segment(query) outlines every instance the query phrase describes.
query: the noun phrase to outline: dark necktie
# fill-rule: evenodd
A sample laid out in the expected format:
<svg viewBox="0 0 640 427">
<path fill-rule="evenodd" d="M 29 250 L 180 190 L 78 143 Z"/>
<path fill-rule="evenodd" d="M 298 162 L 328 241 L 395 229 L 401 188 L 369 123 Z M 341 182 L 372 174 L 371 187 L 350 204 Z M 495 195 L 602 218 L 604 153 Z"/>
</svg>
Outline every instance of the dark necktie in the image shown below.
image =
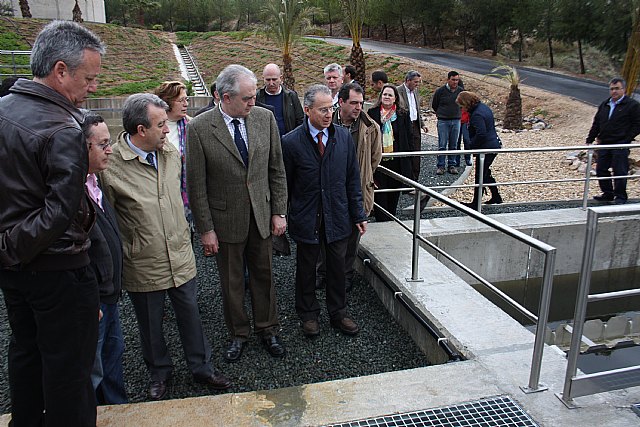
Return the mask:
<svg viewBox="0 0 640 427">
<path fill-rule="evenodd" d="M 239 152 L 246 167 L 248 166 L 248 153 L 246 145 L 241 133 L 239 125 L 240 123 L 238 119 L 233 119 L 232 122 L 234 125 L 234 141 L 237 148 Z"/>
<path fill-rule="evenodd" d="M 154 154 L 152 153 L 148 153 L 146 157 L 147 162 L 156 169 L 157 169 L 155 163 L 154 158 Z"/>
<path fill-rule="evenodd" d="M 319 152 L 321 157 L 323 157 L 325 149 L 325 147 L 322 140 L 323 134 L 324 133 L 320 132 L 317 134 L 318 148 Z"/>
</svg>

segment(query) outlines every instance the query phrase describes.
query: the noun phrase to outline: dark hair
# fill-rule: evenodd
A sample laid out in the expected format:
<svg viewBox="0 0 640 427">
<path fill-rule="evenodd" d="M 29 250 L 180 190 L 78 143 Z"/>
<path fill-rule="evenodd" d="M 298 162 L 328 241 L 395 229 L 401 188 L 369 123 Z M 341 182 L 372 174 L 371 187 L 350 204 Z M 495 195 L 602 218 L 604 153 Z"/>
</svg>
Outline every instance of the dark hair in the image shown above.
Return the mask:
<svg viewBox="0 0 640 427">
<path fill-rule="evenodd" d="M 89 110 L 83 110 L 84 114 L 84 120 L 81 126 L 84 135 L 87 143 L 93 132 L 94 127 L 101 123 L 105 123 L 103 117 L 96 113 Z"/>
<path fill-rule="evenodd" d="M 381 81 L 386 84 L 387 82 L 388 84 L 388 78 L 387 74 L 383 71 L 377 70 L 372 73 L 371 77 L 373 82 Z"/>
<path fill-rule="evenodd" d="M 149 118 L 148 111 L 149 106 L 152 105 L 165 110 L 168 110 L 168 104 L 156 95 L 148 93 L 139 93 L 129 96 L 125 101 L 122 108 L 123 127 L 129 135 L 134 135 L 138 133 L 138 125 L 142 125 L 148 129 L 151 125 Z"/>
<path fill-rule="evenodd" d="M 344 68 L 344 73 L 350 75 L 351 79 L 355 79 L 357 71 L 355 67 L 352 65 L 346 65 Z"/>
<path fill-rule="evenodd" d="M 399 93 L 395 85 L 386 83 L 382 88 L 380 92 L 377 100 L 375 104 L 374 103 L 374 107 L 380 107 L 381 105 L 381 101 L 382 95 L 385 89 L 390 88 L 393 90 L 395 97 L 396 112 L 399 113 L 404 113 L 407 111 L 403 108 L 402 108 L 399 102 Z"/>
<path fill-rule="evenodd" d="M 19 78 L 15 77 L 11 76 L 12 77 L 7 77 L 3 79 L 1 84 L 0 85 L 0 98 L 9 94 L 9 90 Z"/>
<path fill-rule="evenodd" d="M 338 98 L 344 100 L 342 101 L 346 101 L 349 99 L 350 93 L 351 90 L 364 95 L 364 91 L 361 86 L 357 83 L 347 83 L 349 84 L 344 84 L 340 89 L 338 93 Z"/>
<path fill-rule="evenodd" d="M 618 77 L 614 77 L 616 78 L 612 78 L 609 82 L 609 85 L 620 83 L 622 85 L 622 89 L 626 89 L 626 81 L 622 78 Z"/>
<path fill-rule="evenodd" d="M 458 76 L 459 74 L 458 72 L 454 71 L 450 71 L 448 74 L 448 79 L 452 78 L 450 77 Z"/>
</svg>

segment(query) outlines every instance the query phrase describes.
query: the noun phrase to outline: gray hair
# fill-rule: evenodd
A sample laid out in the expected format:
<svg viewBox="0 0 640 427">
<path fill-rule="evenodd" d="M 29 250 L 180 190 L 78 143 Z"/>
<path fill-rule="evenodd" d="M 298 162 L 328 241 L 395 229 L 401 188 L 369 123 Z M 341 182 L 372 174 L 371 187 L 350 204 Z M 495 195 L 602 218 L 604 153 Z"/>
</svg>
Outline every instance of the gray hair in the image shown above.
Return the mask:
<svg viewBox="0 0 640 427">
<path fill-rule="evenodd" d="M 226 92 L 230 96 L 236 96 L 239 92 L 239 88 L 241 77 L 249 78 L 253 83 L 257 85 L 257 79 L 254 73 L 246 67 L 236 64 L 231 64 L 225 68 L 218 76 L 216 80 L 216 89 L 221 100 Z"/>
<path fill-rule="evenodd" d="M 304 95 L 304 106 L 310 108 L 314 105 L 316 98 L 317 94 L 323 94 L 327 95 L 332 98 L 331 90 L 327 86 L 319 84 L 311 85 L 307 90 Z"/>
<path fill-rule="evenodd" d="M 343 71 L 342 67 L 338 64 L 337 63 L 333 63 L 324 67 L 323 73 L 325 74 L 329 72 L 338 72 L 339 76 L 343 76 Z"/>
<path fill-rule="evenodd" d="M 83 64 L 85 49 L 97 51 L 101 55 L 105 54 L 106 49 L 99 37 L 89 30 L 75 22 L 55 20 L 45 26 L 38 35 L 34 43 L 30 59 L 30 63 L 33 76 L 39 78 L 47 77 L 52 72 L 55 65 L 58 61 L 64 62 L 72 73 Z"/>
<path fill-rule="evenodd" d="M 609 82 L 609 85 L 620 83 L 622 87 L 622 89 L 626 89 L 626 82 L 623 78 L 619 77 L 614 77 L 616 78 L 612 78 Z"/>
<path fill-rule="evenodd" d="M 148 107 L 151 105 L 164 109 L 165 111 L 169 108 L 168 104 L 156 95 L 148 93 L 140 93 L 129 96 L 124 103 L 122 108 L 123 122 L 123 126 L 125 130 L 129 135 L 133 135 L 137 134 L 137 128 L 139 124 L 147 128 L 151 127 L 148 114 Z"/>
<path fill-rule="evenodd" d="M 408 81 L 413 79 L 417 77 L 420 78 L 421 76 L 421 75 L 418 71 L 412 70 L 408 72 L 405 77 L 405 81 Z"/>
</svg>

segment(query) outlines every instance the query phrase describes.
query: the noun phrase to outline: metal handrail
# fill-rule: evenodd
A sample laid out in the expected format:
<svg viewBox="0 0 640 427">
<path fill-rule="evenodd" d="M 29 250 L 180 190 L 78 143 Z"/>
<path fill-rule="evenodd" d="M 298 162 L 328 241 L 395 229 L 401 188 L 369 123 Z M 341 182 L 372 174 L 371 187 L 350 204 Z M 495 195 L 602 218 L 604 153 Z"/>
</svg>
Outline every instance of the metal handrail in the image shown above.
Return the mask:
<svg viewBox="0 0 640 427">
<path fill-rule="evenodd" d="M 601 217 L 621 216 L 639 214 L 640 209 L 639 205 L 628 205 L 624 206 L 606 206 L 589 208 L 587 212 L 586 234 L 584 244 L 578 291 L 576 302 L 571 342 L 567 358 L 567 367 L 563 391 L 555 395 L 569 408 L 577 408 L 572 398 L 640 385 L 640 364 L 630 367 L 620 369 L 608 370 L 592 374 L 577 376 L 577 364 L 584 327 L 588 303 L 606 299 L 620 298 L 640 294 L 640 289 L 604 293 L 590 295 L 589 293 L 598 227 L 598 222 Z"/>
<path fill-rule="evenodd" d="M 13 71 L 13 73 L 1 73 L 0 76 L 9 76 L 26 77 L 31 76 L 31 73 L 19 73 L 17 69 L 30 69 L 31 68 L 30 64 L 16 64 L 15 56 L 27 56 L 31 54 L 31 51 L 22 51 L 4 50 L 0 50 L 0 56 L 4 55 L 11 57 L 11 64 L 0 64 L 0 68 L 11 68 Z"/>
<path fill-rule="evenodd" d="M 381 165 L 376 169 L 415 189 L 413 231 L 394 215 L 375 204 L 376 209 L 380 209 L 406 230 L 412 233 L 413 240 L 412 263 L 412 275 L 410 281 L 418 281 L 419 241 L 424 243 L 444 256 L 456 265 L 474 277 L 524 315 L 536 322 L 536 329 L 530 376 L 528 385 L 520 388 L 526 393 L 536 392 L 545 390 L 548 388 L 539 383 L 540 372 L 544 347 L 544 337 L 547 326 L 556 254 L 556 248 L 465 206 L 419 183 L 405 177 Z M 492 228 L 518 240 L 543 253 L 545 258 L 544 264 L 543 283 L 538 317 L 456 259 L 430 242 L 420 235 L 420 196 L 423 192 L 447 205 L 468 215 Z"/>
</svg>

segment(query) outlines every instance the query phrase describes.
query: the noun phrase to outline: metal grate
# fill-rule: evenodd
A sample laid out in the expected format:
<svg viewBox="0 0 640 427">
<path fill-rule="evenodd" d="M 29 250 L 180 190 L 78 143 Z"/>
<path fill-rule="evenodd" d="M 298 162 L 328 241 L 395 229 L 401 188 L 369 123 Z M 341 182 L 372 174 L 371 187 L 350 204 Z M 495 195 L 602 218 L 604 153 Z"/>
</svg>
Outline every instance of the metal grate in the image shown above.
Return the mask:
<svg viewBox="0 0 640 427">
<path fill-rule="evenodd" d="M 512 399 L 508 396 L 497 396 L 445 407 L 401 414 L 397 414 L 368 419 L 336 424 L 326 427 L 332 427 L 399 426 L 470 427 L 488 427 L 507 426 L 538 427 L 537 423 Z"/>
</svg>

